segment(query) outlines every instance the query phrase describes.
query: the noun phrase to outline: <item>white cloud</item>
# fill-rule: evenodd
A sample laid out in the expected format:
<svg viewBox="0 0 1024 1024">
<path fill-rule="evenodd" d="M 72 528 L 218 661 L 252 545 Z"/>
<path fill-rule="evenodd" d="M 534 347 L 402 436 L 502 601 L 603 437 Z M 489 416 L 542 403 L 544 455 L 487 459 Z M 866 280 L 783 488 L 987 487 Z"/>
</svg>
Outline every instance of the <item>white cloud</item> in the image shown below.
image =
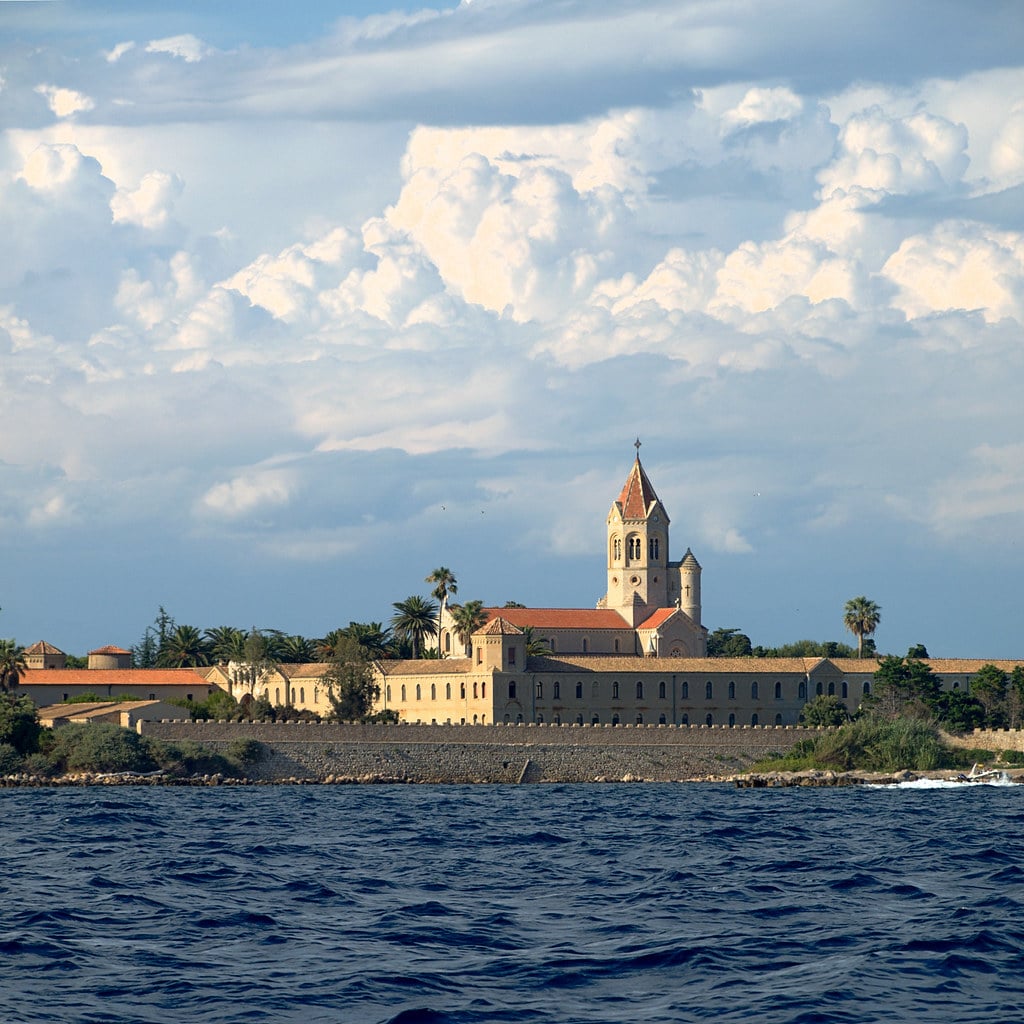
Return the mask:
<svg viewBox="0 0 1024 1024">
<path fill-rule="evenodd" d="M 881 272 L 898 286 L 899 292 L 893 303 L 909 317 L 920 317 L 947 310 L 980 310 L 987 322 L 994 322 L 1004 317 L 1013 317 L 1024 324 L 1024 235 L 1013 232 L 997 232 L 978 224 L 946 221 L 927 233 L 907 238 L 885 264 Z"/>
<path fill-rule="evenodd" d="M 95 105 L 94 101 L 84 94 L 74 90 L 50 85 L 43 84 L 36 87 L 35 91 L 46 98 L 48 105 L 53 113 L 60 118 L 70 117 L 77 113 L 94 109 Z"/>
<path fill-rule="evenodd" d="M 110 51 L 102 51 L 105 59 L 109 63 L 116 63 L 124 55 L 134 49 L 135 45 L 135 41 L 126 41 L 116 44 Z"/>
<path fill-rule="evenodd" d="M 746 126 L 759 123 L 791 120 L 803 111 L 803 100 L 788 88 L 783 87 L 769 88 L 760 88 L 756 87 L 747 91 L 740 103 L 724 114 L 723 119 L 727 124 Z"/>
<path fill-rule="evenodd" d="M 819 174 L 822 196 L 826 198 L 835 191 L 857 189 L 903 194 L 948 190 L 962 179 L 969 163 L 966 151 L 968 136 L 965 126 L 922 111 L 905 117 L 893 117 L 880 108 L 872 108 L 850 118 L 840 132 L 840 153 L 837 159 Z"/>
<path fill-rule="evenodd" d="M 150 230 L 156 230 L 166 227 L 172 217 L 175 200 L 182 194 L 184 184 L 176 175 L 155 170 L 145 175 L 136 190 L 119 189 L 110 201 L 115 223 L 133 223 Z"/>
<path fill-rule="evenodd" d="M 255 471 L 237 476 L 228 481 L 214 485 L 202 496 L 201 505 L 206 511 L 229 518 L 238 518 L 258 511 L 287 505 L 292 498 L 295 485 L 294 475 L 286 470 L 272 469 Z"/>
<path fill-rule="evenodd" d="M 181 34 L 149 41 L 145 48 L 147 53 L 165 53 L 183 60 L 187 63 L 196 63 L 216 52 L 200 39 L 191 34 Z"/>
</svg>

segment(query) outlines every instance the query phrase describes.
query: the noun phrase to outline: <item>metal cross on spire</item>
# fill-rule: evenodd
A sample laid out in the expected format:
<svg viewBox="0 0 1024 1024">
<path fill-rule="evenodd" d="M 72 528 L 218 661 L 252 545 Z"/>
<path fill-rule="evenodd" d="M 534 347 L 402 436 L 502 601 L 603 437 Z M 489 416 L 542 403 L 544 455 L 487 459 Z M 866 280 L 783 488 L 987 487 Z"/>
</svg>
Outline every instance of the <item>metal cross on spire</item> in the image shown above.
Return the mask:
<svg viewBox="0 0 1024 1024">
<path fill-rule="evenodd" d="M 637 460 L 639 457 L 639 450 L 641 446 L 641 442 L 638 436 L 635 442 L 634 441 L 634 446 L 637 452 Z"/>
</svg>

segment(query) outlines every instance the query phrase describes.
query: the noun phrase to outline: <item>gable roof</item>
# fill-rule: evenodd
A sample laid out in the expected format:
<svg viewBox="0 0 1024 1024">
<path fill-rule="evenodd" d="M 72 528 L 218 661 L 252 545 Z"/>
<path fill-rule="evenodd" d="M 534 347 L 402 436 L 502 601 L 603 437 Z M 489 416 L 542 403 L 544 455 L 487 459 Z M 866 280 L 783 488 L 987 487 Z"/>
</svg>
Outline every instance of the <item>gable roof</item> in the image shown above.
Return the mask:
<svg viewBox="0 0 1024 1024">
<path fill-rule="evenodd" d="M 649 630 L 657 628 L 670 618 L 676 614 L 679 610 L 673 607 L 667 607 L 665 608 L 657 609 L 654 613 L 636 627 L 639 630 Z"/>
<path fill-rule="evenodd" d="M 484 629 L 488 628 L 493 619 L 500 618 L 521 630 L 527 627 L 537 630 L 551 629 L 572 630 L 631 630 L 629 623 L 616 611 L 611 609 L 545 608 L 492 608 L 482 609 L 487 618 Z"/>
<path fill-rule="evenodd" d="M 644 470 L 638 456 L 616 502 L 624 519 L 642 519 L 646 517 L 653 503 L 659 500 Z"/>
</svg>

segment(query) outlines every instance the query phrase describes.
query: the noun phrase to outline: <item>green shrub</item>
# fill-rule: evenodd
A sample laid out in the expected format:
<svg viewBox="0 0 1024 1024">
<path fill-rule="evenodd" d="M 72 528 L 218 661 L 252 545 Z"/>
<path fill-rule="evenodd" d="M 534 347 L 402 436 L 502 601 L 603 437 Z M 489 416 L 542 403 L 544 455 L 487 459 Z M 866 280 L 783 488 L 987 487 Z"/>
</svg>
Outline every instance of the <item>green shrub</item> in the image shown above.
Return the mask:
<svg viewBox="0 0 1024 1024">
<path fill-rule="evenodd" d="M 41 730 L 34 703 L 26 696 L 16 696 L 12 694 L 0 694 L 0 744 L 9 744 L 22 756 L 34 752 L 38 747 Z"/>
<path fill-rule="evenodd" d="M 753 770 L 800 770 L 813 769 L 891 771 L 904 769 L 925 770 L 958 766 L 958 753 L 944 746 L 934 726 L 916 719 L 883 719 L 868 715 L 814 739 L 802 741 L 782 757 L 759 762 Z"/>
<path fill-rule="evenodd" d="M 193 741 L 182 741 L 175 743 L 151 742 L 151 753 L 160 769 L 176 776 L 209 775 L 217 774 L 226 775 L 236 775 L 235 766 L 225 757 L 204 747 Z"/>
<path fill-rule="evenodd" d="M 71 722 L 55 731 L 55 740 L 51 754 L 52 760 L 65 771 L 92 771 L 101 772 L 150 771 L 157 768 L 148 741 L 134 732 L 109 723 L 76 724 Z"/>
<path fill-rule="evenodd" d="M 41 752 L 36 752 L 26 756 L 24 760 L 24 771 L 31 775 L 42 777 L 51 777 L 57 773 L 58 767 L 48 754 Z"/>
<path fill-rule="evenodd" d="M 227 747 L 227 758 L 243 767 L 259 762 L 265 758 L 268 752 L 265 744 L 250 738 L 240 738 L 232 741 Z"/>
<path fill-rule="evenodd" d="M 23 760 L 14 746 L 8 743 L 0 743 L 0 776 L 10 775 L 18 773 L 23 770 Z"/>
</svg>

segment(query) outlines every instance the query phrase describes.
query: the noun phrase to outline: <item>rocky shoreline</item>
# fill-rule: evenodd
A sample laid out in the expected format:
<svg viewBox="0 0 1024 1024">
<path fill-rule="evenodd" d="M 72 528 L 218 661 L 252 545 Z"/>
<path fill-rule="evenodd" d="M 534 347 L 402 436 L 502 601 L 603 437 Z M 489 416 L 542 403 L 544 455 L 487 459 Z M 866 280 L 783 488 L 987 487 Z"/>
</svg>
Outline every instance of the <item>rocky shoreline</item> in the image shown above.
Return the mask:
<svg viewBox="0 0 1024 1024">
<path fill-rule="evenodd" d="M 110 786 L 240 787 L 282 785 L 365 785 L 458 784 L 441 778 L 426 780 L 380 773 L 353 775 L 330 774 L 320 778 L 298 777 L 267 779 L 226 776 L 220 774 L 179 777 L 161 773 L 110 773 L 77 772 L 55 778 L 21 773 L 0 778 L 0 788 L 36 788 Z M 712 774 L 698 775 L 672 780 L 677 783 L 725 783 L 745 788 L 837 787 L 868 785 L 891 785 L 922 780 L 964 781 L 963 773 L 954 770 L 919 772 L 907 770 L 892 772 L 805 770 L 793 772 L 755 772 L 725 775 Z M 628 774 L 623 776 L 597 776 L 581 784 L 652 783 L 663 781 Z M 1012 783 L 1024 783 L 1024 768 L 1005 769 L 1005 774 Z M 495 785 L 508 784 L 480 778 L 469 784 Z"/>
</svg>

